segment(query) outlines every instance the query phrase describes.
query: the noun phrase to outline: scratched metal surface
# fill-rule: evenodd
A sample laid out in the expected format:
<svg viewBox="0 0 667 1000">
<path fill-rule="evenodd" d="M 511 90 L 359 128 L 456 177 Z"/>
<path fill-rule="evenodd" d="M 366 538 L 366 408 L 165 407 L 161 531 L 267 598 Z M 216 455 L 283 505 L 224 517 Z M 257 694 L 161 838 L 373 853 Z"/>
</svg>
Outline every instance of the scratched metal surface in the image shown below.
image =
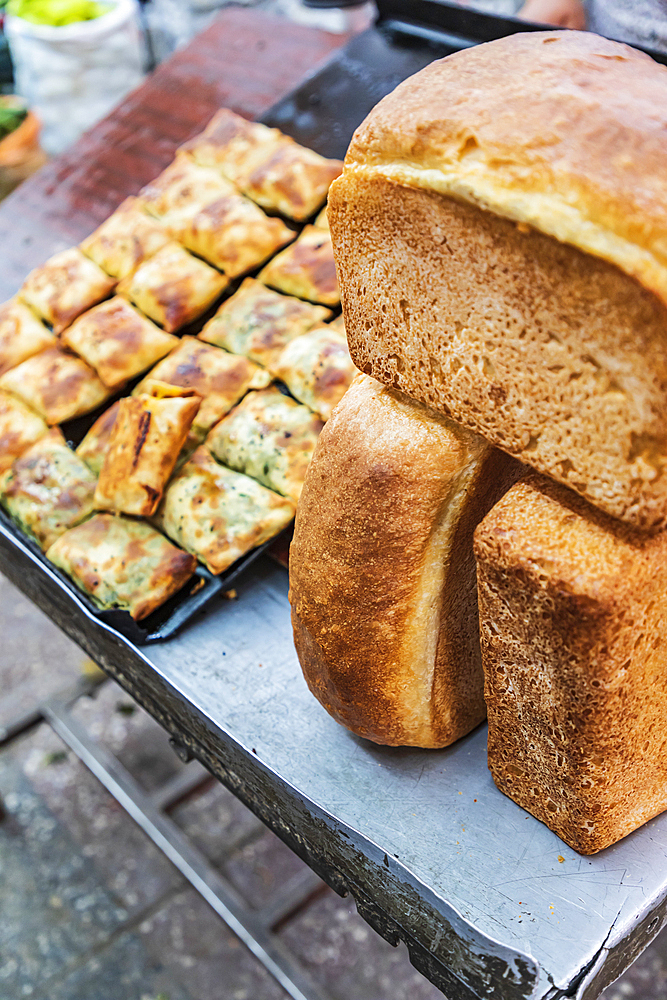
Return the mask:
<svg viewBox="0 0 667 1000">
<path fill-rule="evenodd" d="M 532 956 L 542 971 L 534 996 L 547 996 L 553 987 L 568 991 L 579 975 L 596 960 L 603 948 L 611 949 L 667 897 L 667 814 L 655 819 L 617 845 L 589 859 L 579 855 L 495 788 L 487 770 L 485 726 L 447 750 L 423 752 L 382 748 L 358 739 L 337 725 L 310 695 L 302 678 L 291 639 L 287 594 L 287 575 L 280 569 L 265 565 L 245 584 L 239 601 L 216 610 L 177 638 L 147 652 L 153 667 L 212 725 L 221 729 L 304 798 L 384 864 L 384 855 L 398 878 L 419 887 L 420 894 L 451 920 L 452 909 L 461 915 L 457 932 L 475 948 L 492 948 L 484 937 L 520 954 Z"/>
</svg>

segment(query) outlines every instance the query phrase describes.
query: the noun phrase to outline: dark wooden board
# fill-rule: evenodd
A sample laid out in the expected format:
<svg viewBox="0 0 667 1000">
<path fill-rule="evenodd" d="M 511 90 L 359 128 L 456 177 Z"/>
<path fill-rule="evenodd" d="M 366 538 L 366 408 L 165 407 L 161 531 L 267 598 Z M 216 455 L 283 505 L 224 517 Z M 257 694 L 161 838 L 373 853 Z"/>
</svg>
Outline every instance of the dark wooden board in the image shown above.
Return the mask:
<svg viewBox="0 0 667 1000">
<path fill-rule="evenodd" d="M 77 243 L 103 221 L 127 195 L 135 193 L 170 162 L 178 145 L 198 132 L 219 107 L 226 106 L 248 118 L 257 118 L 328 59 L 331 53 L 348 38 L 303 26 L 256 11 L 233 6 L 225 9 L 207 30 L 164 63 L 114 111 L 85 134 L 70 150 L 57 157 L 0 204 L 0 244 L 3 248 L 0 276 L 0 303 L 15 293 L 30 269 L 43 263 L 52 253 Z"/>
</svg>

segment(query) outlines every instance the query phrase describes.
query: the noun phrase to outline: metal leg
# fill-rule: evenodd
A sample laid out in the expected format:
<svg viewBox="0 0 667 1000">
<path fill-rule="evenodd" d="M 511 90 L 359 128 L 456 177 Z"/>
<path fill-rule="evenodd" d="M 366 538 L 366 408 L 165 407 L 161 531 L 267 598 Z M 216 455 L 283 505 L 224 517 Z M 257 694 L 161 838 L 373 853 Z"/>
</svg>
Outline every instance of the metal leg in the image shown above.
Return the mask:
<svg viewBox="0 0 667 1000">
<path fill-rule="evenodd" d="M 147 795 L 116 758 L 96 743 L 70 713 L 62 700 L 52 699 L 40 706 L 43 716 L 53 729 L 146 833 L 277 981 L 293 1000 L 327 1000 L 327 996 L 300 967 L 283 944 L 269 928 L 296 910 L 300 904 L 311 898 L 315 890 L 315 876 L 302 882 L 300 897 L 295 883 L 264 913 L 251 911 L 234 890 L 187 839 L 174 822 L 160 811 L 160 807 L 183 794 L 184 782 L 172 788 L 164 798 Z"/>
</svg>

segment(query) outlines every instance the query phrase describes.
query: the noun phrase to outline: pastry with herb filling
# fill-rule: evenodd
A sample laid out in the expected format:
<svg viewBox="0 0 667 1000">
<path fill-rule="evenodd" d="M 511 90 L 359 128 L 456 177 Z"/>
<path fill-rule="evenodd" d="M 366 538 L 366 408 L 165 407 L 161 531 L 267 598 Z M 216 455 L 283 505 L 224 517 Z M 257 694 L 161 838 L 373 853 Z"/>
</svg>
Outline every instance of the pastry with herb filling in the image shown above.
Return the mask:
<svg viewBox="0 0 667 1000">
<path fill-rule="evenodd" d="M 0 501 L 19 526 L 45 550 L 63 533 L 90 515 L 94 509 L 95 475 L 67 444 L 59 428 L 51 428 L 48 432 L 22 454 L 0 478 Z"/>
<path fill-rule="evenodd" d="M 163 331 L 135 309 L 122 296 L 116 296 L 82 315 L 61 336 L 62 343 L 71 348 L 95 369 L 103 383 L 113 389 L 118 388 L 137 375 L 146 370 L 167 354 L 179 343 L 178 338 Z"/>
<path fill-rule="evenodd" d="M 291 341 L 271 366 L 272 373 L 284 382 L 296 399 L 308 406 L 325 421 L 347 390 L 358 371 L 351 359 L 344 334 L 328 325 L 322 325 Z"/>
<path fill-rule="evenodd" d="M 111 434 L 117 415 L 121 400 L 117 400 L 94 422 L 76 449 L 77 454 L 98 477 L 109 445 Z"/>
<path fill-rule="evenodd" d="M 278 389 L 270 388 L 262 391 L 249 393 L 233 411 L 212 429 L 206 443 L 211 452 L 224 464 L 256 479 L 265 486 L 297 501 L 300 495 L 307 469 L 323 424 L 307 407 L 282 394 Z"/>
<path fill-rule="evenodd" d="M 223 197 L 240 193 L 237 188 L 215 171 L 200 167 L 188 157 L 180 155 L 176 158 L 161 174 L 142 189 L 139 198 L 144 210 L 159 219 L 175 233 L 183 228 L 197 213 L 201 208 Z"/>
<path fill-rule="evenodd" d="M 216 169 L 264 208 L 302 222 L 318 209 L 326 197 L 330 184 L 342 171 L 342 163 L 338 160 L 328 159 L 300 145 L 280 131 L 255 122 L 250 122 L 227 109 L 221 109 L 213 118 L 202 134 L 185 144 L 180 150 L 189 153 L 198 164 Z"/>
<path fill-rule="evenodd" d="M 44 265 L 30 272 L 19 292 L 19 298 L 26 303 L 53 328 L 54 334 L 59 334 L 79 315 L 111 294 L 116 282 L 77 248 L 72 248 L 53 255 Z"/>
<path fill-rule="evenodd" d="M 291 501 L 259 485 L 255 480 L 219 465 L 203 445 L 195 453 L 170 482 L 155 519 L 159 527 L 185 550 L 194 554 L 214 575 L 223 572 L 245 553 L 269 540 L 293 519 L 295 507 Z"/>
<path fill-rule="evenodd" d="M 57 343 L 57 339 L 26 305 L 15 298 L 0 306 L 0 375 L 19 364 L 28 358 Z"/>
<path fill-rule="evenodd" d="M 13 393 L 42 415 L 48 424 L 58 424 L 93 411 L 108 399 L 112 392 L 99 378 L 93 369 L 80 358 L 57 346 L 44 350 L 23 362 L 0 377 L 0 389 Z"/>
<path fill-rule="evenodd" d="M 305 302 L 300 299 L 278 293 L 253 278 L 246 278 L 236 293 L 226 300 L 199 334 L 199 339 L 247 357 L 268 369 L 288 342 L 304 333 L 331 316 L 331 311 L 325 307 Z"/>
<path fill-rule="evenodd" d="M 95 492 L 96 508 L 139 516 L 149 516 L 154 513 L 188 435 L 192 423 L 202 400 L 191 389 L 176 390 L 166 385 L 167 395 L 143 393 L 120 400 Z"/>
<path fill-rule="evenodd" d="M 173 239 L 169 230 L 159 221 L 146 214 L 143 210 L 141 200 L 135 197 L 128 197 L 108 219 L 80 244 L 80 250 L 108 274 L 119 280 L 133 273 L 143 261 L 149 258 Z"/>
<path fill-rule="evenodd" d="M 284 293 L 329 306 L 336 306 L 340 304 L 340 296 L 330 234 L 313 226 L 306 226 L 296 241 L 271 260 L 258 275 L 258 280 Z"/>
<path fill-rule="evenodd" d="M 117 608 L 128 611 L 135 620 L 142 620 L 181 589 L 191 578 L 196 567 L 196 559 L 176 547 L 145 521 L 99 512 L 85 522 L 63 534 L 46 553 L 48 559 L 70 576 L 79 587 L 102 609 Z"/>
<path fill-rule="evenodd" d="M 134 390 L 134 395 L 145 392 L 150 381 L 157 380 L 185 389 L 194 389 L 203 399 L 192 429 L 206 432 L 243 397 L 249 389 L 266 387 L 271 379 L 270 374 L 244 357 L 234 355 L 192 337 L 183 337 L 178 347 L 158 364 Z"/>
<path fill-rule="evenodd" d="M 172 333 L 196 319 L 207 310 L 229 284 L 229 279 L 182 248 L 179 244 L 173 242 L 168 244 L 140 266 L 134 274 L 122 280 L 118 286 L 118 292 L 133 302 L 148 316 L 163 327 L 165 331 Z"/>
<path fill-rule="evenodd" d="M 6 471 L 23 452 L 48 432 L 48 426 L 41 417 L 17 398 L 4 392 L 0 392 L 0 472 Z"/>
</svg>

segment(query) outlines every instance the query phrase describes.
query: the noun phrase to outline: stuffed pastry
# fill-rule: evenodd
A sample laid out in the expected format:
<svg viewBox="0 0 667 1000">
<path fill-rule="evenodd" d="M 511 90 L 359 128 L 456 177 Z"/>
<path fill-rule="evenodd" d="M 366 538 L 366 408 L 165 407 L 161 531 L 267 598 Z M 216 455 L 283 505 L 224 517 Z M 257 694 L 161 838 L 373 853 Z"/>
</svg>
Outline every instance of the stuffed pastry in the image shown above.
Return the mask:
<svg viewBox="0 0 667 1000">
<path fill-rule="evenodd" d="M 15 521 L 45 550 L 63 533 L 91 514 L 94 509 L 95 475 L 67 444 L 59 428 L 52 428 L 16 460 L 12 467 L 0 476 L 0 501 Z"/>
<path fill-rule="evenodd" d="M 17 398 L 4 392 L 0 392 L 0 473 L 10 468 L 14 461 L 33 444 L 48 432 L 48 426 L 41 417 Z"/>
<path fill-rule="evenodd" d="M 186 224 L 194 217 L 201 208 L 223 197 L 238 194 L 237 188 L 217 172 L 199 166 L 188 157 L 180 155 L 176 158 L 161 174 L 142 189 L 139 195 L 143 209 L 159 219 L 176 234 Z"/>
<path fill-rule="evenodd" d="M 327 211 L 327 206 L 325 205 L 314 220 L 313 225 L 317 228 L 323 229 L 329 231 L 329 225 Z"/>
<path fill-rule="evenodd" d="M 329 306 L 336 306 L 340 304 L 340 293 L 337 280 L 330 233 L 313 226 L 306 226 L 297 240 L 271 260 L 258 275 L 258 280 L 284 293 Z"/>
<path fill-rule="evenodd" d="M 174 236 L 189 249 L 232 277 L 236 277 L 257 268 L 280 249 L 295 239 L 297 233 L 279 219 L 267 216 L 254 202 L 237 192 L 222 197 L 204 206 L 189 220 L 179 227 L 174 227 Z"/>
<path fill-rule="evenodd" d="M 15 298 L 0 306 L 0 375 L 37 353 L 57 343 L 57 339 L 26 305 Z"/>
<path fill-rule="evenodd" d="M 82 315 L 62 334 L 61 341 L 84 359 L 97 373 L 104 384 L 114 390 L 150 367 L 167 354 L 179 343 L 178 338 L 160 329 L 135 309 L 122 296 L 116 296 Z"/>
<path fill-rule="evenodd" d="M 105 222 L 80 244 L 80 250 L 108 274 L 119 280 L 133 273 L 142 262 L 152 256 L 172 239 L 170 232 L 162 223 L 146 214 L 143 210 L 141 200 L 135 197 L 128 197 Z"/>
<path fill-rule="evenodd" d="M 181 396 L 170 395 L 162 398 L 145 393 L 121 399 L 109 440 L 107 453 L 103 462 L 95 492 L 95 505 L 99 509 L 147 517 L 154 513 L 188 435 L 192 423 L 202 400 L 191 390 L 180 390 Z"/>
<path fill-rule="evenodd" d="M 270 374 L 245 358 L 232 354 L 191 337 L 183 337 L 178 347 L 158 364 L 134 390 L 135 395 L 145 391 L 150 380 L 159 380 L 178 387 L 194 389 L 203 399 L 192 429 L 207 431 L 242 398 L 249 389 L 265 387 L 271 380 Z"/>
<path fill-rule="evenodd" d="M 276 292 L 254 279 L 246 278 L 236 293 L 224 302 L 213 317 L 198 335 L 201 340 L 217 345 L 237 354 L 241 354 L 268 368 L 288 342 L 304 333 L 330 316 L 332 312 L 325 307 L 312 304 Z"/>
<path fill-rule="evenodd" d="M 229 284 L 229 279 L 186 251 L 179 244 L 171 242 L 142 264 L 134 274 L 122 280 L 118 286 L 118 292 L 132 301 L 147 315 L 171 334 L 200 316 L 218 297 Z"/>
<path fill-rule="evenodd" d="M 0 389 L 13 393 L 42 415 L 48 424 L 58 424 L 93 411 L 111 396 L 111 390 L 103 384 L 93 369 L 80 358 L 57 346 L 45 350 L 23 362 L 0 377 Z"/>
<path fill-rule="evenodd" d="M 327 325 L 321 325 L 289 343 L 271 366 L 271 372 L 285 383 L 294 397 L 308 406 L 325 421 L 347 390 L 358 371 L 351 359 L 345 335 Z"/>
<path fill-rule="evenodd" d="M 155 519 L 159 527 L 179 545 L 202 561 L 213 574 L 221 573 L 247 552 L 273 537 L 293 519 L 295 507 L 292 502 L 261 486 L 252 479 L 219 465 L 203 445 L 174 477 L 168 487 Z"/>
<path fill-rule="evenodd" d="M 77 454 L 98 477 L 102 467 L 121 400 L 117 400 L 92 425 L 76 449 Z"/>
<path fill-rule="evenodd" d="M 99 512 L 93 517 L 62 535 L 46 554 L 48 559 L 70 576 L 79 587 L 101 608 L 117 608 L 128 611 L 135 620 L 143 619 L 181 589 L 190 579 L 196 567 L 196 559 L 176 547 L 146 522 Z"/>
<path fill-rule="evenodd" d="M 112 291 L 116 282 L 77 248 L 72 248 L 53 255 L 46 263 L 29 274 L 19 292 L 19 298 L 26 303 L 53 328 L 54 333 L 59 334 L 79 315 L 108 296 Z"/>
<path fill-rule="evenodd" d="M 305 475 L 323 424 L 307 407 L 296 402 L 273 387 L 263 391 L 249 393 L 234 410 L 213 428 L 205 443 L 215 457 L 228 466 L 254 478 L 269 488 L 297 501 L 300 495 Z"/>
<path fill-rule="evenodd" d="M 327 159 L 300 145 L 278 130 L 246 120 L 227 109 L 221 109 L 213 118 L 203 133 L 180 148 L 200 164 L 217 169 L 262 207 L 299 221 L 307 219 L 319 208 L 326 197 L 330 185 L 343 169 L 340 160 Z"/>
</svg>

